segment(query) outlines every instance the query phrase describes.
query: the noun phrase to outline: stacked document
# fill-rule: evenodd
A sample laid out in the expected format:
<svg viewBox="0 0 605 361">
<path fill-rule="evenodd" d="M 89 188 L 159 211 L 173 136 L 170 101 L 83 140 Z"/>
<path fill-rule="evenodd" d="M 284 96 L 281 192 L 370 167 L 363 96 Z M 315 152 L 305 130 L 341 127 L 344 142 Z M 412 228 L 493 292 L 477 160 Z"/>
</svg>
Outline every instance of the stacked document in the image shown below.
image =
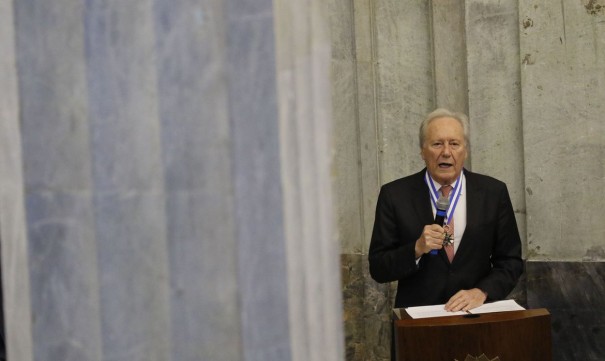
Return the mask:
<svg viewBox="0 0 605 361">
<path fill-rule="evenodd" d="M 469 311 L 450 312 L 445 310 L 444 305 L 421 306 L 405 308 L 405 310 L 409 316 L 415 319 L 420 318 L 438 317 L 473 314 L 513 311 L 526 310 L 514 300 L 503 300 L 505 301 L 500 301 L 488 303 L 482 305 Z"/>
</svg>

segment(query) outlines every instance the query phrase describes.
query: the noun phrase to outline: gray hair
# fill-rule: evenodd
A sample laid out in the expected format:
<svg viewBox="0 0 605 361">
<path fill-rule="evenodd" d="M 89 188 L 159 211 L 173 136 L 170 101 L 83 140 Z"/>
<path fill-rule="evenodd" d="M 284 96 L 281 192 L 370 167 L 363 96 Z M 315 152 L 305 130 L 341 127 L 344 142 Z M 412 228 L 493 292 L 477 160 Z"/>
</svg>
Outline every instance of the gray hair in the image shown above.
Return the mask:
<svg viewBox="0 0 605 361">
<path fill-rule="evenodd" d="M 470 127 L 468 117 L 464 113 L 458 112 L 454 112 L 444 108 L 438 108 L 427 115 L 420 125 L 419 132 L 419 144 L 421 149 L 424 144 L 426 133 L 426 129 L 431 121 L 435 120 L 435 119 L 447 117 L 455 119 L 459 121 L 463 129 L 464 137 L 466 148 L 470 148 Z"/>
</svg>

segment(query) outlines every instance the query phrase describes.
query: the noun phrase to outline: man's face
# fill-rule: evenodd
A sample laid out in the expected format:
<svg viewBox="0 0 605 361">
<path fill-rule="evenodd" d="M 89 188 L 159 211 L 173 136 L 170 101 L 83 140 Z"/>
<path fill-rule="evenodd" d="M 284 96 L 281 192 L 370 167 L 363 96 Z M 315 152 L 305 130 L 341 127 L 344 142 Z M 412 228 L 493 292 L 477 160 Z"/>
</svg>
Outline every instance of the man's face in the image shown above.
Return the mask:
<svg viewBox="0 0 605 361">
<path fill-rule="evenodd" d="M 464 162 L 467 156 L 467 152 L 463 129 L 461 124 L 458 120 L 448 117 L 437 118 L 432 120 L 427 127 L 423 145 L 422 146 L 421 155 L 431 176 L 439 183 L 444 185 L 453 183 L 459 176 L 463 168 Z"/>
</svg>

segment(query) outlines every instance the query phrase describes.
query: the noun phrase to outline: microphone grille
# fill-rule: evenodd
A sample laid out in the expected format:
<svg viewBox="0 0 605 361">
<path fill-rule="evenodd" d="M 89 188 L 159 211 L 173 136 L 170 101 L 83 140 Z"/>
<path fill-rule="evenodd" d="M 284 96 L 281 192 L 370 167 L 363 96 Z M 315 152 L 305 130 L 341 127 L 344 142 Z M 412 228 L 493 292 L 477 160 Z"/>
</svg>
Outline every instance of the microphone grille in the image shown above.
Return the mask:
<svg viewBox="0 0 605 361">
<path fill-rule="evenodd" d="M 449 198 L 442 195 L 441 195 L 437 201 L 436 204 L 436 208 L 442 210 L 447 210 L 450 204 L 450 202 Z"/>
</svg>

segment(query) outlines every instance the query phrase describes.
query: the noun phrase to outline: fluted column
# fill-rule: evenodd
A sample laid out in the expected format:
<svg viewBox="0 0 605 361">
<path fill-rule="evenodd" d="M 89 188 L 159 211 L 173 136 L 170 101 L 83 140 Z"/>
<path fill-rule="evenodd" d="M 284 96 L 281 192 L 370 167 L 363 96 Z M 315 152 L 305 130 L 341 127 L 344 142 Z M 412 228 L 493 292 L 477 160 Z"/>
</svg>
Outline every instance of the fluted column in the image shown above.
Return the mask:
<svg viewBox="0 0 605 361">
<path fill-rule="evenodd" d="M 330 175 L 332 157 L 329 68 L 330 45 L 321 1 L 293 5 L 265 0 L 244 1 L 196 0 L 90 1 L 60 0 L 56 2 L 0 0 L 0 85 L 1 215 L 2 263 L 5 288 L 9 357 L 13 360 L 77 361 L 98 360 L 219 360 L 341 360 L 343 353 L 337 241 L 334 232 Z M 292 23 L 296 31 L 282 36 Z"/>
</svg>

